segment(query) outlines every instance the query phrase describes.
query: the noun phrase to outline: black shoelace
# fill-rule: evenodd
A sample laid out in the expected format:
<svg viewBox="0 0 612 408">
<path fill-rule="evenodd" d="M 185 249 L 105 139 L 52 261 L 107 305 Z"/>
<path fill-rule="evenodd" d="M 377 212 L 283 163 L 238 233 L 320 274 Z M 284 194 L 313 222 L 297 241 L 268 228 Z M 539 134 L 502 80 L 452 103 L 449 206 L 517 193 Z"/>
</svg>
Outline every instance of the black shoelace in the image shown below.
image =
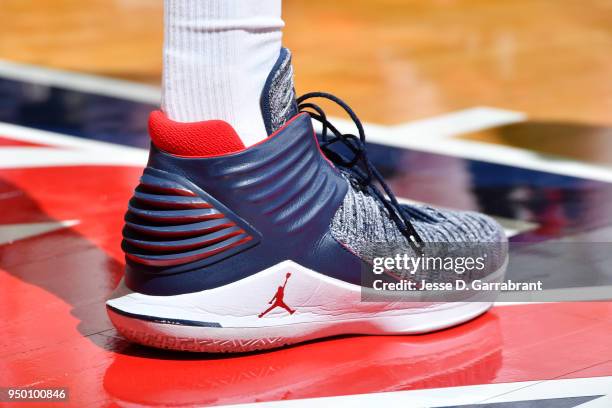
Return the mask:
<svg viewBox="0 0 612 408">
<path fill-rule="evenodd" d="M 411 223 L 407 213 L 398 202 L 395 196 L 379 172 L 367 157 L 366 138 L 362 123 L 354 112 L 345 102 L 333 95 L 322 92 L 312 92 L 303 95 L 297 99 L 299 111 L 307 113 L 315 120 L 321 123 L 322 127 L 320 148 L 323 152 L 337 167 L 349 173 L 352 182 L 357 184 L 356 187 L 377 199 L 387 210 L 390 216 L 415 251 L 421 252 L 425 244 Z M 334 125 L 329 122 L 323 109 L 316 104 L 308 101 L 317 98 L 321 98 L 329 100 L 340 106 L 350 116 L 358 131 L 358 135 L 341 133 Z M 353 158 L 347 158 L 330 147 L 337 142 L 344 144 L 353 154 Z M 384 193 L 377 188 L 375 182 L 381 187 Z"/>
</svg>

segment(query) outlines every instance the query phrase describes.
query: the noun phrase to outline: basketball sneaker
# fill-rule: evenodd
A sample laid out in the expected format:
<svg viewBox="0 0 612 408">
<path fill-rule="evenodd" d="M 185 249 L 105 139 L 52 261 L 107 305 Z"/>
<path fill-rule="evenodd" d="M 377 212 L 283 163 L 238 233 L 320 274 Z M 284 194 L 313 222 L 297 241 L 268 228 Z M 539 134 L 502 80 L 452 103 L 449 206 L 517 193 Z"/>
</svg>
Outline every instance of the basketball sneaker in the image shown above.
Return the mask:
<svg viewBox="0 0 612 408">
<path fill-rule="evenodd" d="M 432 252 L 447 257 L 467 254 L 462 244 L 485 243 L 492 248 L 485 269 L 468 273 L 452 270 L 419 271 L 408 276 L 416 283 L 448 283 L 460 273 L 464 281 L 501 281 L 507 260 L 507 243 L 503 230 L 495 221 L 479 213 L 442 210 L 426 206 L 400 204 L 367 157 L 364 128 L 353 111 L 341 100 L 327 93 L 311 93 L 295 99 L 290 53 L 284 48 L 267 80 L 261 98 L 261 111 L 270 137 L 247 149 L 229 123 L 215 120 L 178 124 L 159 111 L 152 112 L 149 122 L 151 145 L 148 163 L 128 205 L 122 243 L 126 259 L 125 276 L 106 304 L 110 319 L 119 332 L 131 341 L 159 348 L 204 352 L 241 352 L 271 348 L 340 334 L 405 334 L 429 332 L 462 323 L 485 312 L 493 301 L 476 297 L 451 302 L 413 297 L 364 300 L 364 294 L 375 290 L 364 285 L 364 272 L 371 277 L 374 259 L 395 254 L 408 254 L 416 259 Z M 342 134 L 327 118 L 315 98 L 324 98 L 339 104 L 355 122 L 359 135 Z M 399 282 L 407 276 L 386 270 L 380 281 Z M 313 129 L 312 119 L 322 123 L 318 138 Z"/>
</svg>

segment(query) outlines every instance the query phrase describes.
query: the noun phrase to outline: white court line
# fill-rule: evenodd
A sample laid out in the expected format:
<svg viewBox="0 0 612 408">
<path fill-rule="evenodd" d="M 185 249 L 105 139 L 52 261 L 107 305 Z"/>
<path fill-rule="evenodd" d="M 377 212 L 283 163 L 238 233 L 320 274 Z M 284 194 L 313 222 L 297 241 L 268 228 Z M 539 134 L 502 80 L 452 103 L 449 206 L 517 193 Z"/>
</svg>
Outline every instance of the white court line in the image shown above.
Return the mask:
<svg viewBox="0 0 612 408">
<path fill-rule="evenodd" d="M 66 221 L 41 222 L 31 223 L 9 224 L 0 225 L 0 245 L 6 244 L 10 244 L 16 241 L 55 231 L 60 229 L 69 228 L 76 225 L 81 221 L 77 220 L 64 220 Z"/>
<path fill-rule="evenodd" d="M 57 166 L 84 165 L 110 165 L 143 167 L 146 163 L 148 155 L 148 150 L 99 141 L 90 140 L 72 136 L 15 125 L 0 122 L 0 136 L 5 136 L 12 139 L 48 145 L 54 147 L 31 147 L 13 146 L 0 148 L 0 168 L 23 168 Z"/>
<path fill-rule="evenodd" d="M 50 145 L 50 146 L 72 148 L 84 150 L 109 150 L 116 151 L 120 150 L 139 151 L 145 151 L 146 149 L 139 148 L 101 141 L 89 139 L 43 130 L 36 129 L 29 127 L 0 122 L 0 136 L 7 136 L 15 140 Z"/>
<path fill-rule="evenodd" d="M 371 141 L 372 135 L 383 140 L 389 137 L 393 139 L 399 136 L 403 138 L 437 140 L 496 127 L 526 121 L 525 113 L 488 107 L 474 107 L 467 109 L 438 115 L 428 118 L 416 120 L 397 125 L 379 125 L 365 122 L 364 126 L 369 140 Z M 352 121 L 335 117 L 329 119 L 341 132 L 356 134 L 357 131 Z M 320 123 L 314 121 L 316 130 L 322 129 Z"/>
<path fill-rule="evenodd" d="M 403 125 L 394 126 L 394 131 L 400 134 L 404 134 L 416 137 L 433 138 L 445 138 L 458 135 L 525 121 L 528 117 L 524 113 L 488 107 L 476 107 L 472 108 L 424 119 L 413 121 Z"/>
<path fill-rule="evenodd" d="M 537 153 L 524 149 L 466 140 L 450 139 L 450 137 L 472 131 L 518 122 L 527 118 L 523 113 L 484 107 L 478 107 L 394 126 L 388 126 L 364 123 L 368 137 L 371 142 L 439 154 L 536 170 L 550 173 L 608 182 L 612 182 L 612 167 L 591 164 Z M 0 60 L 0 76 L 46 85 L 52 85 L 68 89 L 90 92 L 146 103 L 159 104 L 160 92 L 159 88 L 136 83 L 71 72 Z M 330 118 L 343 131 L 350 128 L 350 122 L 342 119 Z"/>
<path fill-rule="evenodd" d="M 66 166 L 93 165 L 116 166 L 130 166 L 143 167 L 146 163 L 147 153 L 135 154 L 122 150 L 112 151 L 74 150 L 59 148 L 15 147 L 3 148 L 0 148 L 0 169 L 34 168 L 39 167 Z"/>
<path fill-rule="evenodd" d="M 69 71 L 42 67 L 34 65 L 19 63 L 0 59 L 0 76 L 11 79 L 42 85 L 52 86 L 124 99 L 145 103 L 158 104 L 161 99 L 161 93 L 158 87 L 141 84 L 129 81 L 108 78 Z"/>
<path fill-rule="evenodd" d="M 612 377 L 596 377 L 591 378 L 563 379 L 478 385 L 405 391 L 386 392 L 366 394 L 358 394 L 335 397 L 312 398 L 306 399 L 255 403 L 239 405 L 232 405 L 232 407 L 281 408 L 303 408 L 316 406 L 340 408 L 367 407 L 394 407 L 431 408 L 486 403 L 515 402 L 520 401 L 602 395 L 597 404 L 583 405 L 595 408 L 612 406 L 612 399 L 609 394 L 612 390 Z"/>
<path fill-rule="evenodd" d="M 608 408 L 612 407 L 612 377 L 598 377 L 567 379 L 558 379 L 539 382 L 533 385 L 528 385 L 508 394 L 503 394 L 483 401 L 483 403 L 496 403 L 537 399 L 560 398 L 569 398 L 574 397 L 603 395 L 601 397 L 580 405 L 579 408 Z"/>
</svg>

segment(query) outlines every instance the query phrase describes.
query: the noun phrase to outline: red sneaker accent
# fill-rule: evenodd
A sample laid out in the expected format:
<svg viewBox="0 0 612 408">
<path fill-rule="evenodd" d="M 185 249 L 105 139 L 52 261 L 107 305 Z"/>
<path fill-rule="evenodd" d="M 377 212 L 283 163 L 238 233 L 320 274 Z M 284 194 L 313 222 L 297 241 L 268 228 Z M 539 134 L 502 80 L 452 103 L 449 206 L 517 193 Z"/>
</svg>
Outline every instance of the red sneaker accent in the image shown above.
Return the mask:
<svg viewBox="0 0 612 408">
<path fill-rule="evenodd" d="M 257 316 L 261 318 L 268 313 L 277 307 L 280 307 L 286 310 L 291 315 L 296 312 L 284 303 L 284 293 L 286 285 L 288 280 L 291 275 L 290 272 L 286 274 L 286 278 L 283 285 L 278 287 L 276 292 L 272 299 L 268 302 L 271 306 Z"/>
<path fill-rule="evenodd" d="M 245 146 L 231 125 L 221 120 L 212 120 L 189 123 L 176 122 L 170 119 L 162 111 L 152 111 L 149 117 L 149 133 L 154 145 L 163 151 L 180 156 L 195 157 L 206 157 L 223 155 L 244 150 Z"/>
</svg>

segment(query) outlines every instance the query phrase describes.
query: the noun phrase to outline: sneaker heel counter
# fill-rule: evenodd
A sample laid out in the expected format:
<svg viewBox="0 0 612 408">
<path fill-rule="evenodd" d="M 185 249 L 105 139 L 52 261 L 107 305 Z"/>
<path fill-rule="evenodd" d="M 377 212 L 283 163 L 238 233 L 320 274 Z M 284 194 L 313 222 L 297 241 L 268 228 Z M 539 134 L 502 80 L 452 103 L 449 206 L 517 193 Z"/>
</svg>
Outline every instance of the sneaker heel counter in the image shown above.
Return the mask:
<svg viewBox="0 0 612 408">
<path fill-rule="evenodd" d="M 149 164 L 145 170 L 129 201 L 122 233 L 123 237 L 121 247 L 125 254 L 127 270 L 131 273 L 141 274 L 162 275 L 183 272 L 203 267 L 242 251 L 259 243 L 261 237 L 259 233 L 225 206 L 185 178 L 175 174 L 154 168 Z"/>
</svg>

